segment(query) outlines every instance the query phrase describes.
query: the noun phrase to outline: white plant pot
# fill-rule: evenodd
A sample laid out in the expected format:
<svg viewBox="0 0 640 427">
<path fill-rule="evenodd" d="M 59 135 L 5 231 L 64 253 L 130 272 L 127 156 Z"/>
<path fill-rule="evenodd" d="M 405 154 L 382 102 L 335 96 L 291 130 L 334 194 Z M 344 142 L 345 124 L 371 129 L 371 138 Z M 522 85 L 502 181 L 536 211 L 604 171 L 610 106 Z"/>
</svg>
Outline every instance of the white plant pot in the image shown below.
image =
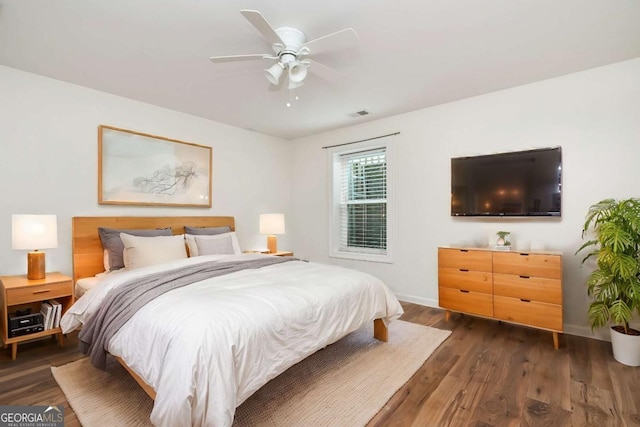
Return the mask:
<svg viewBox="0 0 640 427">
<path fill-rule="evenodd" d="M 630 366 L 640 366 L 640 336 L 628 335 L 618 332 L 612 328 L 610 328 L 613 353 L 614 359 L 623 364 Z"/>
</svg>

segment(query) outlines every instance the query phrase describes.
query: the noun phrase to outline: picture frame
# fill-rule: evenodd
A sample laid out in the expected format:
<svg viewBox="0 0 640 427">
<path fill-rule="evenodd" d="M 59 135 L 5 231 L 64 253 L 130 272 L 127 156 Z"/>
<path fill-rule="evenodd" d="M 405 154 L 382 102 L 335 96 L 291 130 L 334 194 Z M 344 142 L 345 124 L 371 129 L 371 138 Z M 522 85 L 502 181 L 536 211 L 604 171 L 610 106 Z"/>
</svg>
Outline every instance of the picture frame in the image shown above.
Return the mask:
<svg viewBox="0 0 640 427">
<path fill-rule="evenodd" d="M 115 205 L 171 206 L 182 207 L 212 207 L 212 147 L 197 144 L 105 125 L 99 125 L 98 130 L 98 204 Z"/>
</svg>

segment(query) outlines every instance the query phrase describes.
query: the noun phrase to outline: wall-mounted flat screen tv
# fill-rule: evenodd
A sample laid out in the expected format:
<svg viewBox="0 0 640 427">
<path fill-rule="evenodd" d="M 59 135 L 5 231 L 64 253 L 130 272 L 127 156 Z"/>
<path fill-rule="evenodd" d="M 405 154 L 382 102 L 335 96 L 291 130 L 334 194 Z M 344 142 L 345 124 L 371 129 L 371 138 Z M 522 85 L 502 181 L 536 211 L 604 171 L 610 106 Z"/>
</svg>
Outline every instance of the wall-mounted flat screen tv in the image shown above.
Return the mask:
<svg viewBox="0 0 640 427">
<path fill-rule="evenodd" d="M 451 216 L 561 216 L 562 163 L 561 148 L 556 147 L 524 151 L 467 157 L 451 158 Z"/>
</svg>

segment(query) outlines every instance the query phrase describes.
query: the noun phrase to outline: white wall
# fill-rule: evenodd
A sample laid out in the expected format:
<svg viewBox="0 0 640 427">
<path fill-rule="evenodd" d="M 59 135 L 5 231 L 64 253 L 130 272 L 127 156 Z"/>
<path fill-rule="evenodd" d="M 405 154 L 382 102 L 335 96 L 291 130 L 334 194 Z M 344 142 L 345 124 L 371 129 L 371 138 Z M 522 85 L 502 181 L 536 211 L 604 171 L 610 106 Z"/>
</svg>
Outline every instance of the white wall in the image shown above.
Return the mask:
<svg viewBox="0 0 640 427">
<path fill-rule="evenodd" d="M 71 274 L 71 217 L 90 215 L 118 216 L 123 215 L 151 216 L 166 215 L 235 215 L 240 244 L 245 249 L 266 248 L 265 236 L 258 235 L 258 214 L 268 212 L 284 212 L 289 218 L 290 184 L 290 142 L 162 108 L 92 90 L 9 68 L 0 67 L 0 275 L 24 274 L 26 270 L 26 252 L 11 250 L 11 215 L 23 213 L 58 215 L 59 248 L 46 251 L 47 270 Z M 132 207 L 99 205 L 97 201 L 97 128 L 100 123 L 213 147 L 213 208 Z M 279 237 L 280 248 L 290 247 L 287 234 Z"/>
<path fill-rule="evenodd" d="M 563 251 L 565 320 L 566 332 L 590 336 L 586 313 L 588 301 L 583 283 L 589 269 L 579 267 L 581 257 L 573 255 L 581 243 L 581 230 L 585 214 L 590 205 L 604 198 L 625 198 L 640 195 L 640 58 L 617 64 L 510 89 L 299 139 L 293 144 L 292 231 L 292 247 L 297 255 L 318 261 L 339 264 L 369 272 L 385 280 L 401 299 L 437 307 L 437 246 L 461 242 L 487 244 L 488 237 L 499 230 L 511 231 L 513 243 L 528 241 L 537 246 Z M 322 146 L 359 140 L 400 131 L 393 141 L 393 190 L 395 199 L 393 233 L 394 264 L 381 264 L 328 258 L 329 212 L 327 153 Z M 450 213 L 450 158 L 455 157 L 544 147 L 561 146 L 563 150 L 563 210 L 561 219 L 491 219 L 451 218 Z"/>
</svg>

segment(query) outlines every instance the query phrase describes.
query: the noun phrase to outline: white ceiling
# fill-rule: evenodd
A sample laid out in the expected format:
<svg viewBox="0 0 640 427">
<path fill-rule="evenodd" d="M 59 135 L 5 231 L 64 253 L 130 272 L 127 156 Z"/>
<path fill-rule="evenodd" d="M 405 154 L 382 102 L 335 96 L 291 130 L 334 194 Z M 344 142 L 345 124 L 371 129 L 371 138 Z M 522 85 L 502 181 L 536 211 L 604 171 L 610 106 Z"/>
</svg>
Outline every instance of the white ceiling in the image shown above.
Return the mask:
<svg viewBox="0 0 640 427">
<path fill-rule="evenodd" d="M 621 61 L 640 56 L 640 0 L 320 0 L 108 0 L 0 0 L 0 64 L 267 134 L 289 139 L 396 114 Z M 360 37 L 359 48 L 320 56 L 321 62 L 349 75 L 350 79 L 336 85 L 311 74 L 297 91 L 300 99 L 287 108 L 288 90 L 270 91 L 262 72 L 270 61 L 212 64 L 207 58 L 217 55 L 269 52 L 269 46 L 252 25 L 238 13 L 240 9 L 258 9 L 274 27 L 293 26 L 303 30 L 309 40 L 352 26 Z M 349 115 L 364 108 L 372 114 L 356 119 Z"/>
</svg>

